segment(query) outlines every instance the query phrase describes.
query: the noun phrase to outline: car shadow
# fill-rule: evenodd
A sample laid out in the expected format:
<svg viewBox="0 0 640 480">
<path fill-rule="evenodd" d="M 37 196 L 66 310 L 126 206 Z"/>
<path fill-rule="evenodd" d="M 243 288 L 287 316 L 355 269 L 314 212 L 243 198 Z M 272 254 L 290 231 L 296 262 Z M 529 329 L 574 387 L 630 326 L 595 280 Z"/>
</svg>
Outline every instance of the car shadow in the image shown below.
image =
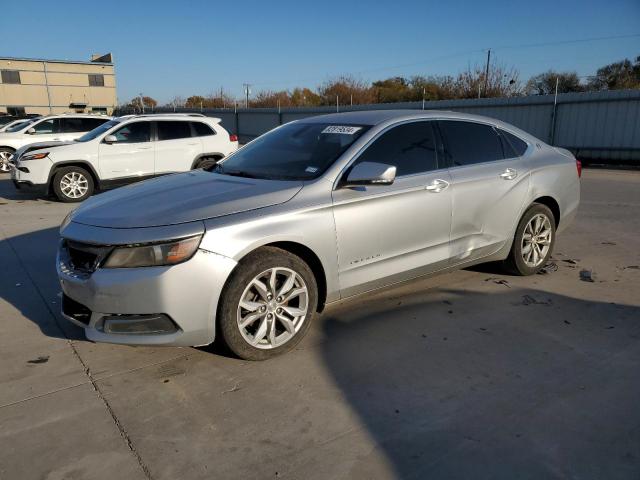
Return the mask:
<svg viewBox="0 0 640 480">
<path fill-rule="evenodd" d="M 55 265 L 56 252 L 58 243 L 58 228 L 47 228 L 11 237 L 0 239 L 0 263 L 3 267 L 3 274 L 0 280 L 0 297 L 19 311 L 26 318 L 38 326 L 44 335 L 51 337 L 78 340 L 85 339 L 83 330 L 63 318 L 60 313 L 61 298 Z"/>
<path fill-rule="evenodd" d="M 640 383 L 637 379 L 640 363 L 640 307 L 589 301 L 532 289 L 512 288 L 503 293 L 440 288 L 404 294 L 391 292 L 325 313 L 321 321 L 323 330 L 322 357 L 331 376 L 373 440 L 375 451 L 384 453 L 399 479 L 443 478 L 631 478 L 640 471 Z M 375 478 L 373 460 L 364 455 L 350 473 L 356 478 Z"/>
<path fill-rule="evenodd" d="M 50 201 L 51 197 L 46 196 L 27 191 L 28 190 L 19 190 L 14 186 L 9 174 L 3 172 L 0 176 L 0 189 L 1 195 L 0 202 L 3 199 L 18 201 L 33 200 Z"/>
</svg>

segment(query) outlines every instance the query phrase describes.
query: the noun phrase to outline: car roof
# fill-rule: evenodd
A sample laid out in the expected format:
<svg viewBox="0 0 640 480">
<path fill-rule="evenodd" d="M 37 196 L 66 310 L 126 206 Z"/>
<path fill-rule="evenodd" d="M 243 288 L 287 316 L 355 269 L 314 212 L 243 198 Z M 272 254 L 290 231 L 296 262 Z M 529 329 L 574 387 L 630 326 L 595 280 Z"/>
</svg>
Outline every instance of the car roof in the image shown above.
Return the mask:
<svg viewBox="0 0 640 480">
<path fill-rule="evenodd" d="M 209 121 L 215 123 L 220 123 L 221 119 L 217 117 L 210 117 L 202 114 L 194 113 L 161 113 L 159 114 L 139 114 L 125 115 L 118 117 L 116 117 L 122 121 L 126 121 L 134 119 L 164 120 L 178 120 L 189 121 L 200 120 Z"/>
<path fill-rule="evenodd" d="M 364 125 L 376 126 L 382 124 L 388 125 L 400 121 L 416 119 L 445 119 L 473 121 L 490 124 L 516 134 L 520 137 L 524 137 L 532 141 L 540 141 L 526 132 L 512 125 L 497 119 L 484 116 L 465 113 L 442 110 L 430 110 L 390 109 L 388 110 L 382 110 L 354 111 L 329 114 L 305 118 L 297 121 L 303 123 L 328 123 Z"/>
<path fill-rule="evenodd" d="M 354 111 L 339 113 L 335 113 L 312 117 L 300 120 L 305 123 L 338 123 L 368 125 L 377 125 L 381 123 L 396 120 L 428 118 L 444 118 L 474 120 L 478 120 L 497 124 L 501 122 L 492 118 L 469 114 L 442 110 L 430 110 L 391 109 L 387 110 Z"/>
</svg>

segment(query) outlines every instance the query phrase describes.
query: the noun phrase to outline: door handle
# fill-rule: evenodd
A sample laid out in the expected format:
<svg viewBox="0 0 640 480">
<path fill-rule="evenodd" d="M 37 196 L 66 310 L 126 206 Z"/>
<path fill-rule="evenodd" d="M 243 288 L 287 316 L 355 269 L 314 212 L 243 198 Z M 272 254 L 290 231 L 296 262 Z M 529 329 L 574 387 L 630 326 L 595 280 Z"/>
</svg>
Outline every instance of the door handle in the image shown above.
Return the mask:
<svg viewBox="0 0 640 480">
<path fill-rule="evenodd" d="M 191 146 L 195 146 L 199 144 L 197 143 L 190 143 L 187 145 Z"/>
<path fill-rule="evenodd" d="M 449 186 L 449 182 L 446 181 L 441 179 L 434 179 L 430 184 L 426 186 L 426 190 L 432 193 L 439 193 L 445 190 Z"/>
<path fill-rule="evenodd" d="M 517 177 L 518 174 L 516 170 L 511 168 L 507 168 L 504 172 L 499 175 L 501 179 L 507 180 L 511 180 Z"/>
<path fill-rule="evenodd" d="M 150 147 L 138 147 L 138 150 L 147 150 L 153 148 L 149 146 Z"/>
</svg>

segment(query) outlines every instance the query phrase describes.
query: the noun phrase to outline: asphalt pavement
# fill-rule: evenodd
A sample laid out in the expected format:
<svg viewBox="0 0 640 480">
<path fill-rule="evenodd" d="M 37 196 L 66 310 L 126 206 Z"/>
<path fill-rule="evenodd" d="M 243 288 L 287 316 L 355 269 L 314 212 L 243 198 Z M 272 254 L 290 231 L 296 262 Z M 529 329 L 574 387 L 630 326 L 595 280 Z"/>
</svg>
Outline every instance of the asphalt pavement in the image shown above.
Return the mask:
<svg viewBox="0 0 640 480">
<path fill-rule="evenodd" d="M 365 478 L 440 479 L 463 478 L 486 479 L 640 479 L 640 172 L 593 170 L 583 172 L 581 207 L 576 221 L 558 239 L 552 261 L 544 274 L 524 278 L 505 275 L 491 265 L 416 281 L 335 305 L 317 318 L 308 335 L 293 352 L 267 362 L 253 363 L 236 359 L 221 347 L 193 348 L 127 347 L 87 342 L 81 330 L 59 317 L 60 297 L 54 264 L 59 224 L 72 206 L 16 192 L 6 174 L 0 177 L 0 479 L 354 479 Z"/>
</svg>

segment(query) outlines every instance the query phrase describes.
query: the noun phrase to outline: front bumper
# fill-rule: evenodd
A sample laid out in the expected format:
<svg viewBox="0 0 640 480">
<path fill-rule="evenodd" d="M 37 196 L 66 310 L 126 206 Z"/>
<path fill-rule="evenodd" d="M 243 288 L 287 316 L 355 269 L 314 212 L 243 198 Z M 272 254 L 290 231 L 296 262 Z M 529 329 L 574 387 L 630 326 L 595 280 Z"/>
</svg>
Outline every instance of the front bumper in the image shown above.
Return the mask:
<svg viewBox="0 0 640 480">
<path fill-rule="evenodd" d="M 134 345 L 196 346 L 210 344 L 215 338 L 215 318 L 218 302 L 223 285 L 236 264 L 234 260 L 199 249 L 192 259 L 184 263 L 169 267 L 122 268 L 108 269 L 99 268 L 90 274 L 82 274 L 74 271 L 63 254 L 59 252 L 56 263 L 58 275 L 63 292 L 66 297 L 86 308 L 86 317 L 79 321 L 77 317 L 61 312 L 68 320 L 84 328 L 87 338 L 92 341 Z M 143 334 L 121 333 L 104 333 L 104 319 L 118 315 L 159 315 L 166 315 L 176 324 L 177 331 L 170 333 L 147 333 Z"/>
</svg>

